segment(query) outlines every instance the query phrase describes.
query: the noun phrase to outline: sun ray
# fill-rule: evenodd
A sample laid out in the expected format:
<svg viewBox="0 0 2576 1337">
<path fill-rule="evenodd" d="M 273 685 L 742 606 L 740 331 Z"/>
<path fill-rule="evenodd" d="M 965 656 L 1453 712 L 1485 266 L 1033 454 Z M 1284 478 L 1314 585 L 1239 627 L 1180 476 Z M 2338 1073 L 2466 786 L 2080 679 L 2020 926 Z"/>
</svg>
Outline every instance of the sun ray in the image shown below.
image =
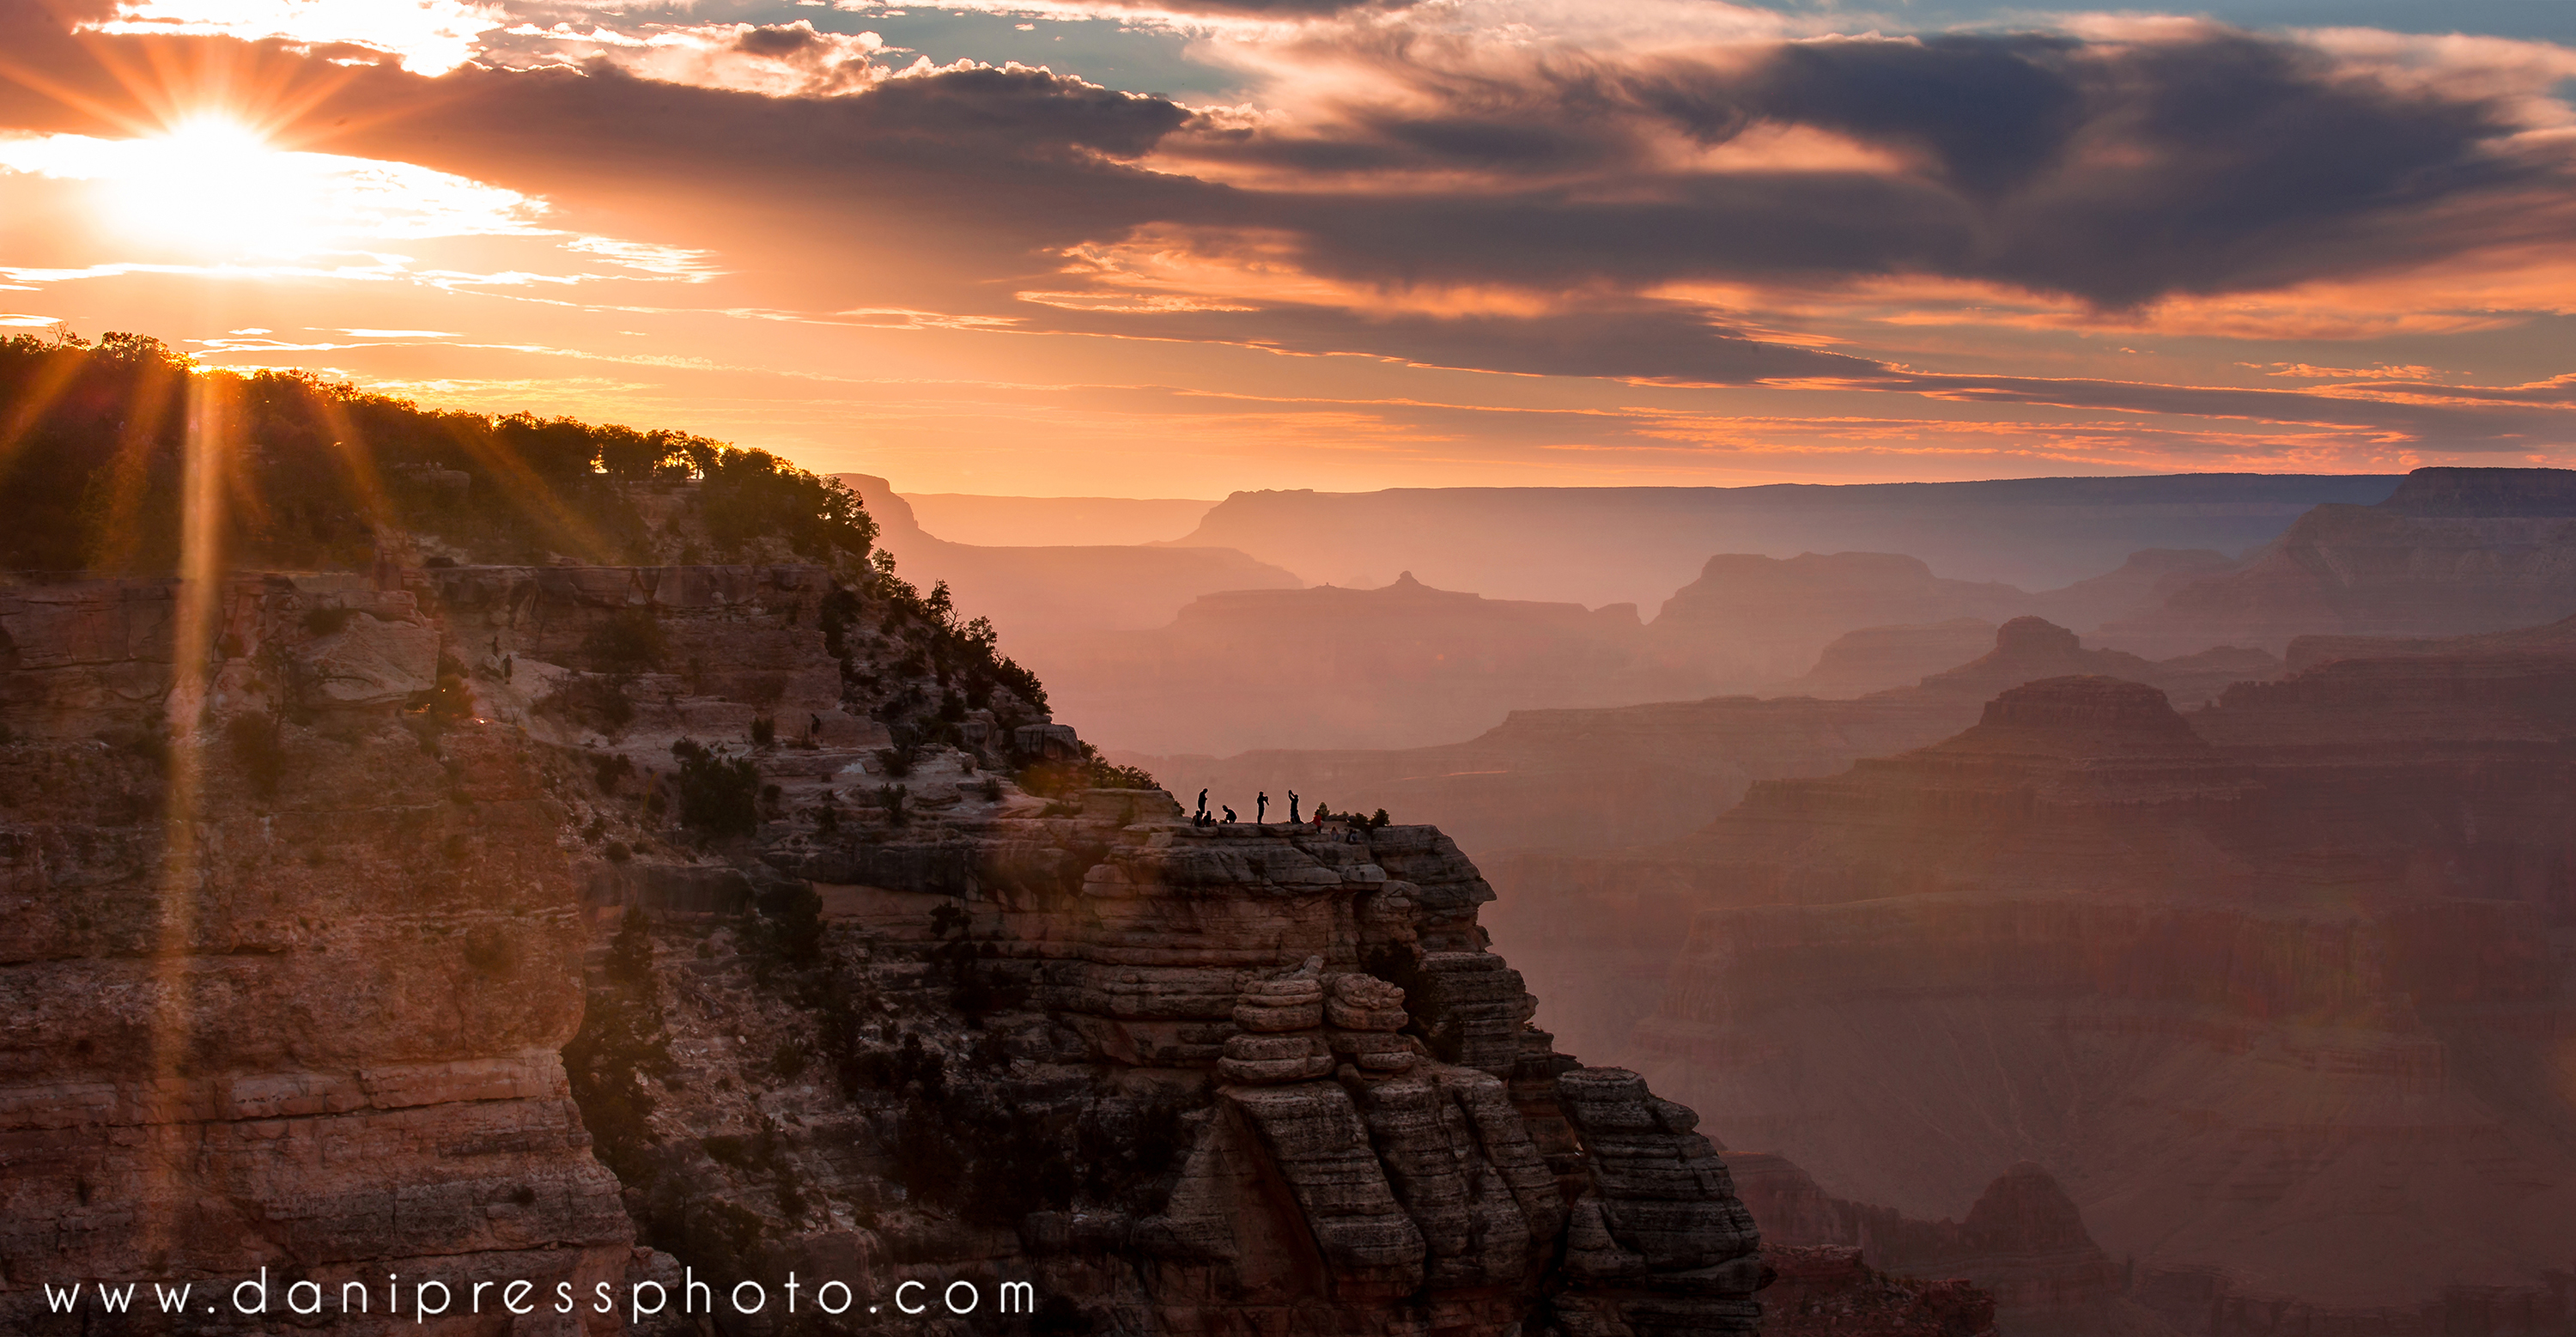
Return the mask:
<svg viewBox="0 0 2576 1337">
<path fill-rule="evenodd" d="M 6 420 L 0 423 L 0 470 L 4 470 L 25 439 L 77 377 L 85 362 L 75 347 L 68 345 L 55 350 L 42 366 Z"/>
<path fill-rule="evenodd" d="M 180 392 L 193 393 L 193 388 L 176 384 L 168 377 L 143 377 L 141 389 L 120 437 L 117 456 L 110 466 L 105 504 L 109 522 L 103 527 L 104 546 L 90 558 L 94 566 L 109 571 L 130 571 L 139 567 L 149 526 L 143 523 L 142 509 L 149 491 L 163 422 Z"/>
<path fill-rule="evenodd" d="M 504 492 L 513 505 L 591 562 L 602 564 L 613 562 L 619 555 L 598 532 L 585 522 L 553 492 L 540 475 L 514 452 L 503 447 L 488 430 L 479 433 L 451 425 L 450 437 L 493 473 L 503 475 L 509 485 Z"/>
</svg>

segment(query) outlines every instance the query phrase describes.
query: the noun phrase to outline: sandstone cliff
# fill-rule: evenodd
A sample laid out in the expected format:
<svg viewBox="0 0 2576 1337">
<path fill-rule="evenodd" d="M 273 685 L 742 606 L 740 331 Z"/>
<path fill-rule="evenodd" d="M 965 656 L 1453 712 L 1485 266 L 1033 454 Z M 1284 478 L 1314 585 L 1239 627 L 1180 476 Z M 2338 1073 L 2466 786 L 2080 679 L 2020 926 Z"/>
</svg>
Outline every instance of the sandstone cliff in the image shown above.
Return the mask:
<svg viewBox="0 0 2576 1337">
<path fill-rule="evenodd" d="M 1188 826 L 1163 792 L 1089 787 L 1075 739 L 919 594 L 805 565 L 625 568 L 439 565 L 354 576 L 240 576 L 211 591 L 171 582 L 26 583 L 0 588 L 0 721 L 11 730 L 0 815 L 10 894 L 0 986 L 23 1022 L 0 1108 L 11 1170 L 0 1315 L 24 1330 L 102 1331 L 100 1315 L 47 1318 L 41 1283 L 409 1278 L 579 1283 L 832 1277 L 879 1298 L 904 1279 L 1034 1282 L 1049 1331 L 1749 1333 L 1757 1321 L 1758 1237 L 1694 1116 L 1623 1071 L 1580 1067 L 1527 1024 L 1536 1004 L 1476 925 L 1491 892 L 1454 844 L 1429 827 Z M 277 1314 L 224 1330 L 285 1331 Z"/>
<path fill-rule="evenodd" d="M 41 584 L 0 588 L 6 744 L 0 766 L 1 992 L 12 1019 L 0 1094 L 9 1208 L 0 1237 L 0 1320 L 16 1331 L 119 1331 L 98 1311 L 44 1328 L 43 1283 L 245 1280 L 267 1267 L 277 1299 L 292 1281 L 383 1286 L 386 1275 L 434 1276 L 453 1287 L 489 1280 L 622 1284 L 635 1258 L 616 1180 L 594 1159 L 558 1053 L 580 1023 L 586 922 L 572 893 L 577 858 L 562 842 L 561 775 L 510 726 L 403 710 L 436 689 L 440 635 L 409 593 L 346 577 L 239 577 L 215 592 L 213 633 L 189 649 L 169 582 Z M 204 701 L 206 714 L 163 729 L 172 699 Z M 170 1320 L 134 1314 L 132 1330 L 170 1331 Z"/>
</svg>

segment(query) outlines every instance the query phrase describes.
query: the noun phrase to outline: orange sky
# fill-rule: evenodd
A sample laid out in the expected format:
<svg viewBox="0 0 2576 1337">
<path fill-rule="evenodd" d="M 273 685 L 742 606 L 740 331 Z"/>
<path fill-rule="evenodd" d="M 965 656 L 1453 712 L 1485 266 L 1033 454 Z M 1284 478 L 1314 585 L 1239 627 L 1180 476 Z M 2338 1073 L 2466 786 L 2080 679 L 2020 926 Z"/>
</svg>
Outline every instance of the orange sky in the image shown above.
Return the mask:
<svg viewBox="0 0 2576 1337">
<path fill-rule="evenodd" d="M 430 403 L 682 427 L 925 492 L 1216 497 L 1236 488 L 1847 481 L 2206 469 L 2393 470 L 2421 463 L 2575 463 L 2572 50 L 2551 34 L 2407 35 L 2366 4 L 2333 29 L 2139 18 L 1991 16 L 1951 5 L 1936 24 L 1788 5 L 1203 0 L 1182 13 L 1110 4 L 990 4 L 921 13 L 856 2 L 651 8 L 392 0 L 0 0 L 0 323 L 154 333 L 219 366 L 304 366 Z"/>
</svg>

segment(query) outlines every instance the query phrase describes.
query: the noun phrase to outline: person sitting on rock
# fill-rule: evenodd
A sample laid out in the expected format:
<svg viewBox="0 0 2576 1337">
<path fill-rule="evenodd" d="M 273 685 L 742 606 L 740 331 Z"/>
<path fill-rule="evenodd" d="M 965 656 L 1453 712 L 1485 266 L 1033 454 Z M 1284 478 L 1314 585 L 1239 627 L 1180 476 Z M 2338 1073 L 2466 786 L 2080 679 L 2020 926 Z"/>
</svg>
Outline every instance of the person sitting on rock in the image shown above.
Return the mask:
<svg viewBox="0 0 2576 1337">
<path fill-rule="evenodd" d="M 1235 811 L 1229 806 L 1221 806 L 1224 815 L 1223 820 L 1225 824 L 1232 824 L 1238 821 Z"/>
<path fill-rule="evenodd" d="M 1266 824 L 1266 806 L 1268 801 L 1266 791 L 1261 791 L 1257 793 L 1256 808 L 1256 824 Z"/>
<path fill-rule="evenodd" d="M 1288 793 L 1290 812 L 1290 824 L 1299 824 L 1302 820 L 1299 814 L 1300 797 L 1297 791 L 1291 790 Z"/>
</svg>

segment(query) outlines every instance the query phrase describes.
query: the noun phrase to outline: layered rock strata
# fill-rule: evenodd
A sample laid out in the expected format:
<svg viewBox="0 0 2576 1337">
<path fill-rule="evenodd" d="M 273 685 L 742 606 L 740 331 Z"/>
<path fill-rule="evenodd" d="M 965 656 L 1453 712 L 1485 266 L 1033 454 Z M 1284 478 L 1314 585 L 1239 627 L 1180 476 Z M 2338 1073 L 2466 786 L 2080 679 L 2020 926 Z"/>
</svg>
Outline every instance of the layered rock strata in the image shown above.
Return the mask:
<svg viewBox="0 0 2576 1337">
<path fill-rule="evenodd" d="M 8 942 L 0 984 L 31 1028 L 0 1102 L 12 1171 L 0 1315 L 39 1325 L 38 1282 L 409 1276 L 626 1285 L 644 1279 L 836 1279 L 880 1300 L 901 1282 L 1033 1283 L 1054 1332 L 1668 1334 L 1753 1331 L 1759 1239 L 1694 1117 L 1621 1070 L 1583 1068 L 1528 1024 L 1536 1004 L 1476 923 L 1493 894 L 1452 842 L 1428 827 L 1187 826 L 1163 792 L 1061 788 L 1069 736 L 1008 694 L 920 723 L 951 668 L 915 614 L 797 566 L 649 569 L 437 566 L 358 577 L 260 577 L 227 583 L 192 650 L 185 588 L 107 583 L 12 588 L 0 611 L 6 634 Z M 777 1319 L 727 1317 L 727 1331 L 786 1332 Z"/>
<path fill-rule="evenodd" d="M 516 730 L 462 716 L 427 729 L 402 706 L 435 686 L 439 637 L 408 594 L 341 577 L 227 581 L 195 654 L 177 640 L 179 592 L 162 582 L 11 586 L 0 598 L 9 655 L 0 682 L 11 737 L 0 749 L 0 999 L 13 1020 L 0 1069 L 0 1159 L 8 1168 L 0 1263 L 0 1322 L 18 1331 L 191 1331 L 203 1316 L 107 1315 L 92 1295 L 83 1315 L 48 1318 L 40 1287 L 141 1283 L 198 1283 L 201 1298 L 268 1270 L 273 1307 L 293 1281 L 371 1286 L 381 1311 L 388 1275 L 444 1283 L 624 1284 L 636 1251 L 616 1181 L 594 1158 L 558 1054 L 583 1015 L 579 962 L 586 933 L 552 776 Z M 173 692 L 207 711 L 165 727 Z M 383 1314 L 336 1330 L 388 1331 Z"/>
</svg>

